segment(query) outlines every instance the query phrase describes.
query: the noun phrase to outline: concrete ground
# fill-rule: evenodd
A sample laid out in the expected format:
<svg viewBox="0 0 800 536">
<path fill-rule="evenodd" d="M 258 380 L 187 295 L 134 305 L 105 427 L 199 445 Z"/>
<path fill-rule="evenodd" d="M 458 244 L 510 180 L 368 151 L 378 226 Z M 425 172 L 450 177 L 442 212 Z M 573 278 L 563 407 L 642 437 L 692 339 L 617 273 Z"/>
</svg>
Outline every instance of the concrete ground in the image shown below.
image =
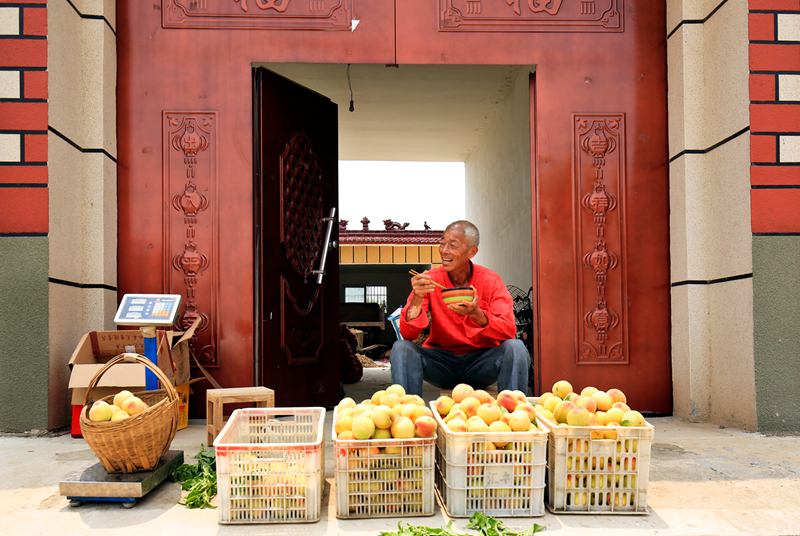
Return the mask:
<svg viewBox="0 0 800 536">
<path fill-rule="evenodd" d="M 703 424 L 691 424 L 676 418 L 655 418 L 656 435 L 653 443 L 648 500 L 651 513 L 637 516 L 559 515 L 548 513 L 542 518 L 506 519 L 508 526 L 522 528 L 536 522 L 547 526 L 546 535 L 671 535 L 800 535 L 800 437 L 773 437 Z M 167 481 L 131 510 L 112 504 L 91 503 L 72 508 L 58 492 L 58 483 L 68 474 L 83 469 L 97 460 L 83 441 L 63 435 L 55 437 L 0 436 L 0 517 L 3 534 L 18 535 L 58 534 L 63 535 L 184 535 L 188 536 L 254 534 L 286 535 L 291 534 L 335 534 L 376 535 L 384 530 L 396 530 L 396 519 L 337 520 L 331 489 L 333 482 L 332 446 L 326 441 L 326 482 L 321 521 L 309 525 L 218 525 L 216 510 L 189 510 L 177 504 L 180 497 L 179 485 Z M 205 440 L 204 421 L 193 421 L 187 429 L 178 432 L 171 448 L 185 451 L 187 462 Z M 360 399 L 389 381 L 385 370 L 367 370 L 365 382 L 347 388 L 347 393 Z M 437 528 L 447 521 L 437 503 L 435 516 L 403 520 Z M 331 412 L 326 413 L 326 438 L 330 429 Z M 436 397 L 438 390 L 426 389 L 426 398 Z M 456 520 L 456 527 L 463 530 L 467 520 Z"/>
</svg>

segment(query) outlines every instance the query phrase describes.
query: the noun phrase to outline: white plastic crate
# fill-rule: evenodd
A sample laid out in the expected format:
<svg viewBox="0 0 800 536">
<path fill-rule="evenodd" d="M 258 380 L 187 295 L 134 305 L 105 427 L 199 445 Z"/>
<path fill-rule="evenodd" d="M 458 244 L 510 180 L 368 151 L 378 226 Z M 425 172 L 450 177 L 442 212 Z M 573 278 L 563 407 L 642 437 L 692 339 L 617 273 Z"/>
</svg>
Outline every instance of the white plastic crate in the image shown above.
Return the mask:
<svg viewBox="0 0 800 536">
<path fill-rule="evenodd" d="M 325 411 L 322 407 L 305 408 L 252 408 L 235 410 L 215 441 L 216 463 L 219 510 L 219 522 L 224 524 L 316 522 L 320 519 L 324 472 L 323 430 Z"/>
<path fill-rule="evenodd" d="M 334 447 L 337 519 L 427 516 L 434 514 L 434 456 L 436 437 L 430 438 L 365 440 L 338 440 L 332 429 Z M 334 423 L 338 416 L 334 410 Z"/>
<path fill-rule="evenodd" d="M 651 447 L 655 429 L 648 423 L 642 427 L 570 426 L 558 424 L 541 416 L 536 419 L 550 432 L 550 443 L 548 457 L 548 508 L 556 513 L 621 514 L 647 514 L 647 495 Z"/>
<path fill-rule="evenodd" d="M 431 406 L 438 424 L 436 486 L 443 505 L 450 517 L 468 517 L 477 512 L 503 517 L 531 517 L 544 515 L 545 474 L 548 432 L 546 428 L 529 432 L 451 432 L 431 402 Z M 494 445 L 506 443 L 501 449 Z"/>
</svg>

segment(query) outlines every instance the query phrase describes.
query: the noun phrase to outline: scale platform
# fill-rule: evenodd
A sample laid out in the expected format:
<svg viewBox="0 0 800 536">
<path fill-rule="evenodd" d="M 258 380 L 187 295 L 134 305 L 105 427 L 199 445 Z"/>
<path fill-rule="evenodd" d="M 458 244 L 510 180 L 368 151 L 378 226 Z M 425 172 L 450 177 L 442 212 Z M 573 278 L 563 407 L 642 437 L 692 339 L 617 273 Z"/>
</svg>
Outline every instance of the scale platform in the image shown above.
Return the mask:
<svg viewBox="0 0 800 536">
<path fill-rule="evenodd" d="M 82 471 L 69 474 L 59 485 L 60 495 L 65 496 L 70 500 L 70 506 L 78 506 L 84 502 L 117 502 L 128 508 L 132 507 L 142 498 L 164 481 L 178 467 L 185 461 L 183 451 L 169 450 L 163 455 L 158 464 L 153 470 L 126 474 L 108 474 L 99 462 L 94 464 Z"/>
</svg>

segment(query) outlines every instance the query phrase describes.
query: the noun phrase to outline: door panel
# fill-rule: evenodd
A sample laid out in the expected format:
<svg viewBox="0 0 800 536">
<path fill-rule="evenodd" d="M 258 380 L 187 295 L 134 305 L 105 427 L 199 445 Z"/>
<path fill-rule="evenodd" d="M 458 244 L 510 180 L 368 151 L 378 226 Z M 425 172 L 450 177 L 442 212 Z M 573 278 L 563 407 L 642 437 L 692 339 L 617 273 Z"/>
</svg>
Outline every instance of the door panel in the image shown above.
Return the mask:
<svg viewBox="0 0 800 536">
<path fill-rule="evenodd" d="M 255 69 L 257 174 L 255 188 L 257 195 L 257 310 L 259 331 L 256 350 L 261 384 L 276 389 L 276 404 L 284 406 L 333 405 L 338 398 L 338 260 L 335 254 L 328 255 L 322 285 L 317 284 L 317 273 L 325 241 L 326 219 L 337 200 L 338 163 L 337 106 L 327 98 L 263 68 Z M 331 239 L 336 240 L 338 226 L 334 221 Z"/>
</svg>

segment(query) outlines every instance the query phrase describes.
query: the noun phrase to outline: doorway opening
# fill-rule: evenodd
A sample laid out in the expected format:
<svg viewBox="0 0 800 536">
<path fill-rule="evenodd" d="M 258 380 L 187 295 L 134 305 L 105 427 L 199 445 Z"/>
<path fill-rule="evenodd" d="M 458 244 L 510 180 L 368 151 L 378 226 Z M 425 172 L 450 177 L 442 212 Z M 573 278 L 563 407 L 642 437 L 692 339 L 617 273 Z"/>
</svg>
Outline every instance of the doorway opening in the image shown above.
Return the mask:
<svg viewBox="0 0 800 536">
<path fill-rule="evenodd" d="M 366 355 L 379 366 L 364 369 L 363 380 L 355 384 L 344 384 L 344 392 L 360 401 L 391 381 L 385 361 L 396 334 L 389 317 L 404 303 L 410 289 L 408 268 L 423 269 L 438 265 L 438 236 L 424 240 L 425 232 L 441 231 L 450 220 L 465 218 L 475 223 L 481 231 L 481 247 L 474 261 L 495 270 L 519 295 L 532 296 L 532 246 L 530 84 L 531 66 L 480 66 L 284 64 L 264 64 L 264 68 L 330 99 L 338 106 L 338 197 L 339 248 L 331 253 L 337 263 L 340 312 L 336 321 L 362 331 L 359 350 L 369 349 Z M 435 171 L 427 188 L 412 183 L 427 168 L 455 166 L 462 170 L 463 190 L 449 195 L 434 187 Z M 346 185 L 355 168 L 383 165 L 368 181 L 369 194 L 352 203 Z M 388 198 L 393 202 L 384 214 L 372 209 Z M 362 232 L 361 242 L 344 240 L 347 234 Z M 426 384 L 426 398 L 439 391 Z M 533 357 L 533 346 L 527 331 L 528 345 Z"/>
</svg>

